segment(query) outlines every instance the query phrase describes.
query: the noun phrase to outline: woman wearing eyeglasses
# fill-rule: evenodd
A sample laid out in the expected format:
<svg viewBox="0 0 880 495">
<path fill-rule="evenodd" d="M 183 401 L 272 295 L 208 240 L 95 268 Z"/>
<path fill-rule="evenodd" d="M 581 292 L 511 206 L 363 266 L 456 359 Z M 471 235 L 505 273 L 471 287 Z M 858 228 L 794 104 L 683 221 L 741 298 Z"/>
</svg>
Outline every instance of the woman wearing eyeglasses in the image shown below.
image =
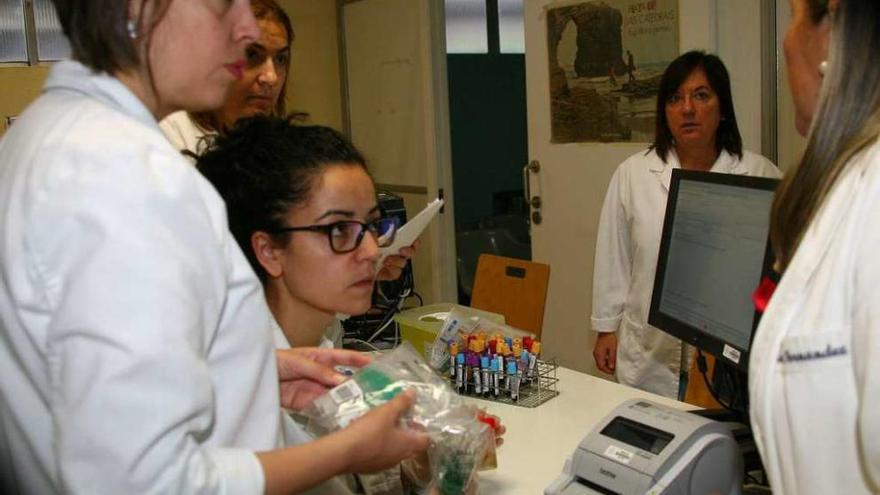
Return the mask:
<svg viewBox="0 0 880 495">
<path fill-rule="evenodd" d="M 647 321 L 671 174 L 674 168 L 763 177 L 779 177 L 779 172 L 769 160 L 744 150 L 735 114 L 728 71 L 718 56 L 691 50 L 672 61 L 662 74 L 657 99 L 655 142 L 646 150 L 639 151 L 619 165 L 610 182 L 601 214 L 595 254 L 591 324 L 597 335 L 593 351 L 595 363 L 600 371 L 615 375 L 620 383 L 672 398 L 682 396 L 680 378 L 682 361 L 689 361 L 681 341 L 649 325 Z"/>
<path fill-rule="evenodd" d="M 393 220 L 381 218 L 373 182 L 366 170 L 364 158 L 341 134 L 327 127 L 292 125 L 289 120 L 273 118 L 255 118 L 242 122 L 230 135 L 218 138 L 214 146 L 198 160 L 197 167 L 214 185 L 226 201 L 231 230 L 264 285 L 266 299 L 284 337 L 280 344 L 313 346 L 321 344 L 326 330 L 336 324 L 336 314 L 363 315 L 370 307 L 380 246 L 393 242 L 395 226 Z"/>
</svg>

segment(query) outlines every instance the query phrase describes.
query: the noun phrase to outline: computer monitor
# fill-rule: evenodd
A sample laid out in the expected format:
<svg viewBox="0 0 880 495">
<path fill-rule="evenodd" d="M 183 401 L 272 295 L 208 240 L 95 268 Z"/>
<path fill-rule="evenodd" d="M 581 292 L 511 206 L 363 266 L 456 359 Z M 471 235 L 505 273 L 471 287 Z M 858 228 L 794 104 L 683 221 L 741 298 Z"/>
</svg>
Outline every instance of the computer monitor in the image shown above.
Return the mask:
<svg viewBox="0 0 880 495">
<path fill-rule="evenodd" d="M 648 321 L 653 326 L 713 355 L 723 362 L 727 362 L 744 371 L 747 367 L 751 342 L 758 317 L 751 296 L 772 263 L 768 240 L 770 211 L 777 180 L 773 179 L 675 169 L 672 174 Z"/>
</svg>

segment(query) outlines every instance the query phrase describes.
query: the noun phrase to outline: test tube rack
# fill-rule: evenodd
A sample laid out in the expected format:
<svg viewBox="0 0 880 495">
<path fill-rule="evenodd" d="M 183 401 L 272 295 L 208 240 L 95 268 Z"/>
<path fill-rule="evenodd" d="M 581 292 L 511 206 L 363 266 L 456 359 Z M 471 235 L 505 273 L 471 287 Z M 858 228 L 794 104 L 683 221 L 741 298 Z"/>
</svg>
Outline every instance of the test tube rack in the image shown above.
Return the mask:
<svg viewBox="0 0 880 495">
<path fill-rule="evenodd" d="M 517 400 L 511 399 L 511 391 L 506 379 L 499 380 L 499 392 L 496 396 L 492 385 L 488 394 L 475 392 L 477 384 L 472 371 L 468 371 L 462 381 L 464 391 L 458 389 L 456 377 L 452 376 L 449 372 L 444 373 L 445 378 L 449 381 L 452 388 L 458 393 L 463 396 L 522 407 L 533 408 L 546 402 L 560 394 L 557 388 L 558 380 L 557 373 L 558 365 L 554 359 L 550 360 L 537 359 L 534 373 L 531 379 L 521 381 Z M 504 373 L 503 378 L 508 376 Z M 502 378 L 501 373 L 498 378 Z M 482 385 L 482 375 L 480 381 Z"/>
</svg>

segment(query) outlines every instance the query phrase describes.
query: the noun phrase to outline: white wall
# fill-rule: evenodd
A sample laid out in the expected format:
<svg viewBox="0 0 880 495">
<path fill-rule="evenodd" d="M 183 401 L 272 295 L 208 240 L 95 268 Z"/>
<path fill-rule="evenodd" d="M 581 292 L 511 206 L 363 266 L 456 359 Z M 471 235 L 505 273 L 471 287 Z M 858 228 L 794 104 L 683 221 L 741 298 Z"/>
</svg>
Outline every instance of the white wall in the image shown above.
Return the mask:
<svg viewBox="0 0 880 495">
<path fill-rule="evenodd" d="M 761 33 L 761 0 L 717 0 L 717 53 L 727 67 L 730 75 L 735 111 L 743 143 L 745 149 L 762 154 L 762 146 Z"/>
</svg>

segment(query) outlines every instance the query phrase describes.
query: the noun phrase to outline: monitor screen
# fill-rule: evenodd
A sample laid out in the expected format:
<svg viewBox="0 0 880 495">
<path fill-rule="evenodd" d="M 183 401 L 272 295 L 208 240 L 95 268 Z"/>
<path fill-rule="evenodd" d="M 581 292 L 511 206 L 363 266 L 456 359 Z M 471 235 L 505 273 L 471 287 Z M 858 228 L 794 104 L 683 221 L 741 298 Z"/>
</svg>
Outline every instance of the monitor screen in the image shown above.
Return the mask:
<svg viewBox="0 0 880 495">
<path fill-rule="evenodd" d="M 745 369 L 752 336 L 757 321 L 752 296 L 770 262 L 768 237 L 770 211 L 777 180 L 762 178 L 675 169 L 672 175 L 649 317 L 650 324 L 707 352 Z"/>
</svg>

